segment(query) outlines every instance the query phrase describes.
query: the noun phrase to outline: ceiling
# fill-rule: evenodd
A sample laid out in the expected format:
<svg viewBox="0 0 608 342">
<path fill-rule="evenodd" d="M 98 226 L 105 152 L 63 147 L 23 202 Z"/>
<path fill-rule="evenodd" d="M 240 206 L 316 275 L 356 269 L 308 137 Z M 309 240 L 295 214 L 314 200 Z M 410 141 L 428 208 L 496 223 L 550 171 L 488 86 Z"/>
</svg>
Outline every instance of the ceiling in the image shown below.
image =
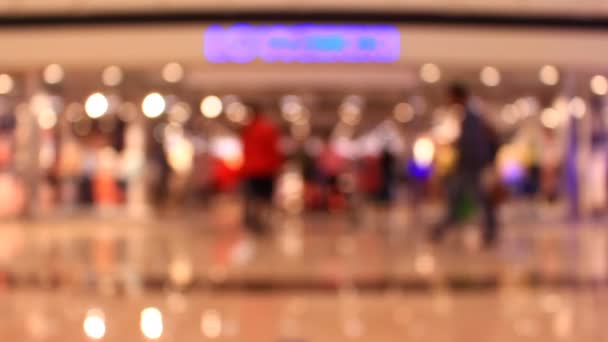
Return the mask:
<svg viewBox="0 0 608 342">
<path fill-rule="evenodd" d="M 35 0 L 0 0 L 0 11 L 4 16 L 27 15 L 86 15 L 104 13 L 164 12 L 171 11 L 228 12 L 232 11 L 259 12 L 270 11 L 283 13 L 311 11 L 326 12 L 356 11 L 367 13 L 373 12 L 416 11 L 448 13 L 490 13 L 502 15 L 545 15 L 574 16 L 608 16 L 608 2 L 600 0 L 494 0 L 490 1 L 484 0 L 387 0 L 374 2 L 365 0 L 343 0 L 330 2 L 323 0 L 293 1 L 289 0 L 169 0 L 49 0 L 45 1 Z"/>
</svg>

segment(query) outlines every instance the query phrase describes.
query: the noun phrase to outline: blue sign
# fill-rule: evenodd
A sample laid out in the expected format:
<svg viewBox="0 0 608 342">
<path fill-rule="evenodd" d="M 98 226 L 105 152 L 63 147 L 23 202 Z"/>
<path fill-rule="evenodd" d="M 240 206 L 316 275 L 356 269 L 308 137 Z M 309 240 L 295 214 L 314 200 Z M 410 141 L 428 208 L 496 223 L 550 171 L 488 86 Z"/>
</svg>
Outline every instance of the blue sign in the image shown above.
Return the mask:
<svg viewBox="0 0 608 342">
<path fill-rule="evenodd" d="M 216 63 L 247 63 L 259 59 L 265 62 L 272 63 L 280 62 L 285 63 L 390 63 L 400 60 L 400 33 L 396 27 L 389 25 L 328 25 L 306 24 L 282 25 L 265 25 L 255 26 L 247 24 L 236 24 L 231 26 L 211 25 L 206 31 L 204 37 L 204 55 L 209 62 Z"/>
</svg>

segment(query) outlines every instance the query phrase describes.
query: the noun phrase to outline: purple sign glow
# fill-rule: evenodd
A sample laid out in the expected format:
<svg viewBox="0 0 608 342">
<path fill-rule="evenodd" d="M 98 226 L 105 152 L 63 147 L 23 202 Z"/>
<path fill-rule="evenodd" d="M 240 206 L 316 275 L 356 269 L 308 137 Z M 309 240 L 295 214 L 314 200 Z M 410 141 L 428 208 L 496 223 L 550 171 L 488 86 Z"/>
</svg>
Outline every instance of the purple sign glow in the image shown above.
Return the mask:
<svg viewBox="0 0 608 342">
<path fill-rule="evenodd" d="M 268 63 L 391 63 L 399 60 L 400 54 L 400 33 L 396 27 L 389 25 L 328 25 L 306 24 L 282 25 L 265 25 L 255 26 L 247 24 L 236 24 L 230 26 L 212 25 L 205 31 L 203 52 L 207 60 L 213 63 L 247 63 L 259 59 Z"/>
</svg>

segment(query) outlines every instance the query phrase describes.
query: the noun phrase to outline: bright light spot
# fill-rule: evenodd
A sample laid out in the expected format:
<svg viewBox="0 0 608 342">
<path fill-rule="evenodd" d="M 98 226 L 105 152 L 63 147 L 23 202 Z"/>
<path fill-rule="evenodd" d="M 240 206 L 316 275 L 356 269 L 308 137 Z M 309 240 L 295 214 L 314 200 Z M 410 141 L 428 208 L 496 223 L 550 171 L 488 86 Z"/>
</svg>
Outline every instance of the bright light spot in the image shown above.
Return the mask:
<svg viewBox="0 0 608 342">
<path fill-rule="evenodd" d="M 103 70 L 102 75 L 102 81 L 104 85 L 111 87 L 119 85 L 122 82 L 123 78 L 123 73 L 120 67 L 116 66 L 108 66 Z"/>
<path fill-rule="evenodd" d="M 182 136 L 169 143 L 168 152 L 168 164 L 178 173 L 188 173 L 192 168 L 194 152 L 194 145 L 187 139 Z M 182 263 L 176 271 L 179 272 L 171 275 L 183 280 L 188 275 L 184 272 L 186 265 Z"/>
<path fill-rule="evenodd" d="M 101 339 L 105 336 L 106 330 L 105 318 L 103 312 L 98 309 L 92 309 L 87 312 L 85 319 L 83 323 L 83 328 L 85 333 L 87 337 L 97 340 Z"/>
<path fill-rule="evenodd" d="M 169 63 L 164 66 L 164 67 L 162 71 L 162 76 L 165 81 L 171 83 L 176 83 L 180 81 L 181 81 L 184 75 L 184 70 L 182 66 L 180 64 L 176 63 Z"/>
<path fill-rule="evenodd" d="M 435 151 L 435 146 L 433 142 L 430 138 L 424 137 L 423 138 L 419 138 L 415 141 L 413 149 L 413 154 L 415 163 L 419 166 L 429 166 L 433 162 Z"/>
<path fill-rule="evenodd" d="M 187 258 L 183 257 L 178 257 L 173 260 L 169 266 L 169 274 L 170 278 L 175 285 L 180 286 L 184 286 L 188 284 L 192 280 L 193 276 L 193 272 L 192 263 Z"/>
<path fill-rule="evenodd" d="M 223 109 L 223 104 L 220 98 L 216 96 L 211 95 L 204 98 L 201 102 L 200 106 L 200 110 L 203 115 L 208 118 L 214 118 L 218 117 L 221 113 Z"/>
<path fill-rule="evenodd" d="M 248 112 L 246 106 L 239 102 L 231 102 L 226 108 L 226 115 L 229 120 L 233 122 L 240 123 L 244 122 L 247 118 Z"/>
<path fill-rule="evenodd" d="M 480 77 L 481 83 L 489 87 L 494 87 L 500 84 L 501 78 L 500 72 L 495 67 L 486 66 L 481 70 Z"/>
<path fill-rule="evenodd" d="M 525 148 L 523 148 L 519 145 L 511 144 L 504 144 L 498 151 L 496 161 L 501 178 L 508 183 L 519 182 L 525 175 L 525 165 L 524 161 L 525 153 Z"/>
<path fill-rule="evenodd" d="M 460 124 L 458 119 L 451 115 L 445 115 L 438 123 L 434 125 L 431 131 L 433 138 L 440 144 L 449 144 L 455 141 L 460 135 Z"/>
<path fill-rule="evenodd" d="M 161 312 L 156 308 L 150 307 L 143 310 L 140 315 L 140 326 L 142 334 L 147 338 L 154 340 L 158 339 L 162 336 L 163 332 L 163 320 Z"/>
<path fill-rule="evenodd" d="M 554 129 L 558 127 L 562 121 L 561 118 L 560 112 L 552 108 L 547 108 L 542 111 L 540 119 L 542 124 L 546 127 L 552 129 Z"/>
<path fill-rule="evenodd" d="M 238 169 L 242 166 L 243 158 L 242 151 L 243 153 L 242 146 L 240 140 L 233 137 L 227 137 L 225 136 L 223 137 L 214 138 L 211 142 L 210 149 L 211 154 L 217 157 L 222 160 L 232 169 Z"/>
<path fill-rule="evenodd" d="M 142 103 L 142 111 L 145 116 L 149 118 L 155 118 L 161 115 L 165 111 L 166 105 L 165 100 L 161 94 L 157 93 L 152 93 L 147 95 L 144 99 Z"/>
<path fill-rule="evenodd" d="M 203 313 L 201 320 L 201 330 L 204 336 L 208 338 L 213 339 L 220 337 L 222 330 L 222 321 L 219 312 L 215 310 L 208 310 Z"/>
<path fill-rule="evenodd" d="M 420 77 L 424 82 L 429 83 L 435 83 L 439 81 L 441 77 L 441 72 L 438 66 L 434 64 L 428 63 L 422 66 L 420 70 Z"/>
<path fill-rule="evenodd" d="M 546 85 L 551 86 L 555 85 L 559 82 L 559 78 L 560 78 L 559 72 L 555 66 L 549 65 L 545 65 L 540 69 L 539 74 L 539 78 L 542 83 Z"/>
<path fill-rule="evenodd" d="M 43 77 L 44 81 L 48 84 L 57 84 L 61 82 L 63 80 L 64 76 L 64 71 L 62 67 L 60 65 L 56 64 L 50 64 L 44 69 L 43 73 Z"/>
<path fill-rule="evenodd" d="M 412 120 L 415 114 L 413 106 L 408 103 L 404 102 L 397 104 L 394 109 L 394 116 L 396 120 L 402 123 L 406 123 Z"/>
<path fill-rule="evenodd" d="M 591 89 L 594 94 L 602 96 L 608 94 L 608 81 L 606 77 L 602 75 L 596 75 L 591 79 L 590 84 Z"/>
<path fill-rule="evenodd" d="M 57 119 L 58 121 L 57 115 L 53 109 L 47 107 L 38 113 L 37 119 L 39 126 L 43 129 L 52 129 L 57 123 Z"/>
<path fill-rule="evenodd" d="M 102 117 L 107 111 L 109 107 L 109 103 L 107 99 L 103 94 L 99 93 L 94 93 L 88 97 L 85 103 L 85 111 L 89 117 L 94 119 Z"/>
<path fill-rule="evenodd" d="M 0 74 L 0 94 L 6 94 L 10 93 L 13 89 L 14 87 L 14 83 L 13 79 L 10 75 L 6 74 Z"/>
<path fill-rule="evenodd" d="M 183 102 L 178 102 L 171 106 L 168 113 L 170 121 L 173 121 L 179 123 L 184 123 L 188 121 L 191 115 L 191 111 L 190 107 L 187 103 Z"/>
<path fill-rule="evenodd" d="M 568 105 L 569 112 L 575 117 L 579 119 L 582 119 L 586 113 L 587 108 L 585 102 L 582 98 L 578 97 L 573 97 L 570 101 Z"/>
</svg>

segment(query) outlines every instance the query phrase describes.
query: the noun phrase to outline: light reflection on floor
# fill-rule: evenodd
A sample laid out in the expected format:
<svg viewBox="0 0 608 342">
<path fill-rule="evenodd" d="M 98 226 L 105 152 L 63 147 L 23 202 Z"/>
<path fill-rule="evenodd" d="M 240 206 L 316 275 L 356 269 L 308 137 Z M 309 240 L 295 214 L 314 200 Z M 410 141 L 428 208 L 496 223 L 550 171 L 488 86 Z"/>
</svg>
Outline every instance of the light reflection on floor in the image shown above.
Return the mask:
<svg viewBox="0 0 608 342">
<path fill-rule="evenodd" d="M 0 222 L 0 330 L 0 335 L 15 341 L 84 341 L 88 338 L 119 342 L 144 340 L 177 341 L 223 340 L 230 341 L 414 341 L 504 341 L 607 341 L 601 322 L 606 313 L 606 291 L 603 287 L 607 269 L 606 233 L 601 223 L 579 225 L 511 222 L 505 226 L 501 246 L 493 251 L 480 250 L 475 228 L 468 225 L 435 248 L 425 243 L 424 223 L 408 223 L 401 211 L 367 217 L 355 228 L 348 216 L 315 214 L 304 217 L 278 217 L 273 235 L 256 240 L 241 231 L 237 209 L 229 203 L 201 212 L 135 221 L 124 217 L 100 218 L 88 215 L 23 222 Z"/>
</svg>

